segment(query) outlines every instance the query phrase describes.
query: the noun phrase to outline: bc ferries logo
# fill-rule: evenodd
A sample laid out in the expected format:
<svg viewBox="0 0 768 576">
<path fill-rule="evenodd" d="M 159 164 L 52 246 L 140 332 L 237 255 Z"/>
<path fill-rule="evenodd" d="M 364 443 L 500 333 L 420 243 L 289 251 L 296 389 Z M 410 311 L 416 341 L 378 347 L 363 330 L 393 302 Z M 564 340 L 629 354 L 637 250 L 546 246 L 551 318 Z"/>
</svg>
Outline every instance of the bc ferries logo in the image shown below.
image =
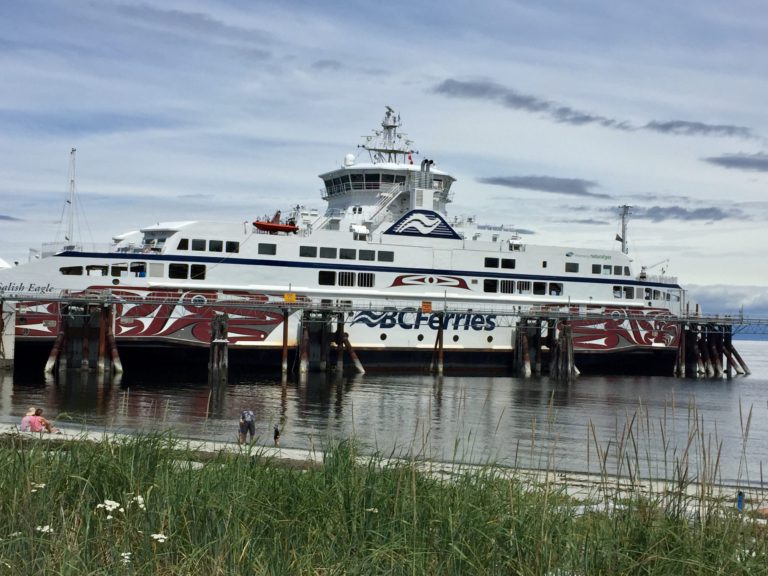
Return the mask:
<svg viewBox="0 0 768 576">
<path fill-rule="evenodd" d="M 496 326 L 496 314 L 436 313 L 425 314 L 421 312 L 383 312 L 361 311 L 354 316 L 351 324 L 363 324 L 371 328 L 388 329 L 396 327 L 407 330 L 418 329 L 425 327 L 434 330 L 438 330 L 442 319 L 443 329 L 485 331 L 493 331 Z"/>
<path fill-rule="evenodd" d="M 457 239 L 462 239 L 441 216 L 435 212 L 427 210 L 412 210 L 404 216 L 383 233 L 386 234 L 427 237 L 434 238 Z"/>
</svg>

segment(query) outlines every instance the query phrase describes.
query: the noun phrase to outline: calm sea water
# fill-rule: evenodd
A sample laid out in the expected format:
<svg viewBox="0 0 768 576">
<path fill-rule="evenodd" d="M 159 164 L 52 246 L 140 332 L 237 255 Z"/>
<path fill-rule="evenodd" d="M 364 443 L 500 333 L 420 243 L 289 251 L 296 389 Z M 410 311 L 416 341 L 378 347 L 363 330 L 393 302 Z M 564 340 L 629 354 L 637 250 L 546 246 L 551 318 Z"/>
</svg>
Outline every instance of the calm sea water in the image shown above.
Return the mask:
<svg viewBox="0 0 768 576">
<path fill-rule="evenodd" d="M 735 344 L 752 371 L 751 376 L 717 380 L 693 380 L 657 377 L 581 377 L 566 385 L 543 378 L 524 379 L 502 376 L 366 375 L 339 379 L 313 374 L 305 383 L 281 382 L 279 378 L 235 377 L 217 393 L 210 390 L 204 373 L 196 380 L 126 374 L 119 383 L 102 384 L 92 375 L 72 374 L 63 382 L 5 375 L 0 396 L 0 422 L 17 423 L 29 405 L 39 406 L 61 426 L 78 429 L 83 426 L 126 432 L 173 429 L 177 435 L 199 439 L 235 441 L 238 413 L 247 407 L 257 412 L 259 441 L 271 445 L 273 424 L 281 422 L 283 447 L 323 449 L 331 441 L 354 437 L 368 453 L 411 455 L 439 460 L 555 468 L 570 471 L 598 473 L 603 456 L 609 472 L 624 472 L 639 465 L 642 476 L 669 477 L 676 462 L 687 462 L 691 476 L 711 473 L 710 462 L 719 456 L 718 481 L 759 483 L 768 460 L 768 342 L 739 341 Z"/>
</svg>

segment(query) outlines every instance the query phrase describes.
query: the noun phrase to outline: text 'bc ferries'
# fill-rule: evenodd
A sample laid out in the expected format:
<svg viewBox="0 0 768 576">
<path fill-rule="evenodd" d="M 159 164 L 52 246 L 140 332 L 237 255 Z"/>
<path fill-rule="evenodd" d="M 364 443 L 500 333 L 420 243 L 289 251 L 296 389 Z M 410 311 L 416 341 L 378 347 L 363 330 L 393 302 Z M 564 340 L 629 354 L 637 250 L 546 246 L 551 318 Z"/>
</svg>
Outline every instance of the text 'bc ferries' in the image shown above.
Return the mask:
<svg viewBox="0 0 768 576">
<path fill-rule="evenodd" d="M 204 358 L 211 343 L 212 317 L 224 311 L 228 317 L 226 337 L 231 361 L 257 366 L 275 366 L 287 339 L 293 355 L 302 343 L 303 324 L 313 319 L 328 324 L 330 354 L 336 345 L 333 334 L 340 326 L 365 367 L 425 367 L 433 356 L 439 331 L 446 367 L 476 366 L 509 367 L 512 362 L 519 320 L 545 311 L 571 314 L 572 344 L 579 368 L 604 362 L 614 365 L 633 360 L 645 363 L 673 362 L 680 338 L 678 320 L 691 305 L 675 278 L 636 273 L 626 248 L 626 206 L 622 213 L 622 231 L 616 251 L 528 244 L 509 226 L 480 225 L 472 218 L 448 217 L 456 180 L 429 160 L 413 159 L 417 153 L 401 131 L 399 115 L 388 107 L 381 126 L 359 146 L 364 159 L 349 153 L 338 168 L 322 174 L 324 212 L 299 206 L 262 218 L 236 222 L 168 221 L 113 237 L 113 243 L 100 249 L 74 243 L 54 249 L 44 247 L 43 257 L 0 272 L 0 296 L 37 296 L 16 306 L 16 347 L 50 347 L 57 338 L 66 296 L 108 294 L 115 304 L 112 318 L 114 338 L 120 350 L 199 352 Z M 323 317 L 324 307 L 335 312 Z"/>
</svg>

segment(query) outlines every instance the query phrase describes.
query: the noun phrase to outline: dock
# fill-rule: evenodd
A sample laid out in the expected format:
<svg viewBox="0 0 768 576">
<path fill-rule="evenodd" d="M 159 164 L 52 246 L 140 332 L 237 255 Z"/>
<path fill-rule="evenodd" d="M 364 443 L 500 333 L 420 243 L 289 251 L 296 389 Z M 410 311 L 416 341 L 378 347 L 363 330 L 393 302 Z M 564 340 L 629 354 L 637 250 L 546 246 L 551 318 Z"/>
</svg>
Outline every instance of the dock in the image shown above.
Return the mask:
<svg viewBox="0 0 768 576">
<path fill-rule="evenodd" d="M 246 313 L 259 313 L 282 322 L 282 345 L 279 351 L 279 367 L 283 375 L 295 370 L 301 378 L 311 371 L 343 371 L 349 369 L 362 374 L 367 370 L 345 328 L 345 318 L 359 312 L 382 314 L 428 314 L 435 320 L 434 343 L 428 342 L 431 353 L 428 371 L 442 375 L 456 349 L 445 343 L 444 328 L 450 320 L 470 315 L 494 315 L 496 326 L 511 328 L 515 338 L 510 347 L 509 365 L 513 374 L 522 377 L 547 376 L 568 382 L 580 374 L 574 347 L 574 331 L 587 324 L 599 325 L 603 335 L 635 321 L 654 337 L 667 336 L 675 345 L 664 350 L 675 354 L 672 376 L 693 378 L 718 378 L 749 375 L 750 370 L 734 346 L 733 337 L 740 334 L 768 334 L 768 319 L 743 316 L 707 316 L 697 312 L 680 317 L 669 316 L 649 322 L 642 310 L 634 312 L 627 310 L 619 317 L 589 311 L 583 306 L 563 306 L 473 305 L 472 309 L 462 308 L 455 302 L 428 302 L 409 300 L 359 301 L 305 298 L 289 293 L 267 300 L 232 299 L 207 302 L 204 297 L 194 307 L 198 316 L 208 322 L 210 335 L 208 368 L 211 381 L 226 382 L 229 362 L 228 318 Z M 17 311 L 42 306 L 54 306 L 58 312 L 56 329 L 46 363 L 39 368 L 46 373 L 72 369 L 119 375 L 123 370 L 120 352 L 121 345 L 114 329 L 119 309 L 166 305 L 169 319 L 176 313 L 176 301 L 182 293 L 169 292 L 163 298 L 126 296 L 106 291 L 55 296 L 34 294 L 0 295 L 1 319 L 0 369 L 12 370 L 15 359 Z M 299 334 L 289 334 L 288 321 L 295 314 L 299 319 Z M 289 355 L 298 361 L 289 364 Z M 662 330 L 675 333 L 661 335 Z"/>
</svg>

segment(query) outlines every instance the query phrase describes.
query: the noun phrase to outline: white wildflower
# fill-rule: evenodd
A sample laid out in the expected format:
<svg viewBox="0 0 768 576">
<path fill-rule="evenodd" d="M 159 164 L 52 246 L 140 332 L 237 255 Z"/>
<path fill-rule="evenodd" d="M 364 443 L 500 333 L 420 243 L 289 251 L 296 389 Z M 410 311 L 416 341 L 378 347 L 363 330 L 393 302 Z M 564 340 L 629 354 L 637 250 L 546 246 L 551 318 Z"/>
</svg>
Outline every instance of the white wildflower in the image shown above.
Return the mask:
<svg viewBox="0 0 768 576">
<path fill-rule="evenodd" d="M 141 495 L 136 495 L 131 501 L 131 502 L 136 504 L 141 510 L 145 510 L 145 506 L 144 499 Z"/>
<path fill-rule="evenodd" d="M 8 536 L 10 537 L 14 537 L 21 536 L 22 533 L 19 531 L 12 533 Z"/>
<path fill-rule="evenodd" d="M 370 512 L 375 514 L 379 512 L 377 508 L 373 507 L 375 508 L 366 508 L 365 510 L 366 512 Z"/>
<path fill-rule="evenodd" d="M 121 554 L 121 561 L 123 564 L 127 564 L 131 562 L 131 557 L 132 553 L 130 552 L 124 552 L 122 553 Z"/>
<path fill-rule="evenodd" d="M 107 514 L 106 519 L 109 520 L 113 519 L 113 516 L 112 515 L 108 515 Z"/>
<path fill-rule="evenodd" d="M 45 487 L 47 485 L 44 483 L 32 483 L 32 486 L 37 489 L 41 489 Z"/>
<path fill-rule="evenodd" d="M 44 526 L 38 526 L 34 529 L 37 531 L 45 534 L 46 533 L 52 533 L 53 531 L 49 524 Z"/>
<path fill-rule="evenodd" d="M 167 539 L 167 536 L 161 533 L 155 533 L 157 534 L 152 534 L 151 537 L 160 543 L 164 543 Z"/>
<path fill-rule="evenodd" d="M 122 506 L 117 502 L 107 499 L 105 499 L 103 503 L 97 505 L 96 507 L 97 509 L 102 508 L 106 510 L 107 512 L 111 512 L 119 508 L 122 512 Z"/>
</svg>

